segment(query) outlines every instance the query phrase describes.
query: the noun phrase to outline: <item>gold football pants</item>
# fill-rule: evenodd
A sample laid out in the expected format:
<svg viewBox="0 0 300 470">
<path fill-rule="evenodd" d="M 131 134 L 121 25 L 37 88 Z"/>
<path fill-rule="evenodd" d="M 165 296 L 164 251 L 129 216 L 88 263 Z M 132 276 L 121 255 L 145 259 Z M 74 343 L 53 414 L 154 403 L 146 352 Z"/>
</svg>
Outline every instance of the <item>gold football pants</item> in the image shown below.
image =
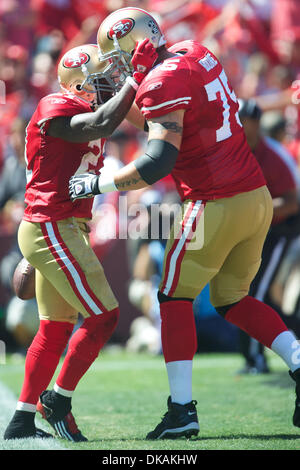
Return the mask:
<svg viewBox="0 0 300 470">
<path fill-rule="evenodd" d="M 21 222 L 18 233 L 18 241 L 22 254 L 36 269 L 36 295 L 40 318 L 46 320 L 65 321 L 76 323 L 79 311 L 84 317 L 94 316 L 118 307 L 118 303 L 108 283 L 101 265 L 90 245 L 86 219 L 69 218 L 55 222 L 34 223 L 25 221 Z"/>
<path fill-rule="evenodd" d="M 247 295 L 252 281 L 260 265 L 263 245 L 272 220 L 273 210 L 272 200 L 268 188 L 264 186 L 255 190 L 237 195 L 232 197 L 209 201 L 204 204 L 200 201 L 185 201 L 180 212 L 173 225 L 165 252 L 163 272 L 160 290 L 163 294 L 173 297 L 194 299 L 209 282 L 211 303 L 216 307 L 227 305 L 237 302 Z"/>
</svg>

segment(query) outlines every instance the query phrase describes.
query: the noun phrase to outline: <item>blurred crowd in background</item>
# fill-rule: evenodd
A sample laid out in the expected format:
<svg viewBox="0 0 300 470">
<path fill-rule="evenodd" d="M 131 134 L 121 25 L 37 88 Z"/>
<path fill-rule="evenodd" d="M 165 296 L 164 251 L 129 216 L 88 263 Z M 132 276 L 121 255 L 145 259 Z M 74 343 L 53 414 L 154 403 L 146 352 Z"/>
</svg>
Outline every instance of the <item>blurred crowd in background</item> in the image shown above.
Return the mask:
<svg viewBox="0 0 300 470">
<path fill-rule="evenodd" d="M 257 132 L 275 141 L 294 163 L 295 173 L 300 166 L 300 0 L 172 0 L 131 1 L 119 0 L 0 0 L 0 170 L 0 337 L 6 344 L 9 351 L 25 352 L 38 326 L 38 317 L 35 299 L 23 301 L 15 297 L 11 285 L 12 274 L 21 256 L 17 244 L 16 234 L 22 216 L 26 181 L 24 156 L 25 130 L 39 100 L 47 94 L 59 91 L 56 75 L 57 61 L 66 50 L 84 43 L 95 43 L 97 30 L 102 20 L 112 11 L 127 6 L 141 7 L 152 13 L 159 22 L 169 44 L 188 39 L 200 41 L 219 58 L 239 100 L 255 99 L 262 112 Z M 159 324 L 159 310 L 156 294 L 162 268 L 165 240 L 160 232 L 151 238 L 150 209 L 154 205 L 161 204 L 159 212 L 159 224 L 173 212 L 168 210 L 179 203 L 171 178 L 167 177 L 149 189 L 128 193 L 125 202 L 123 194 L 115 193 L 95 197 L 94 217 L 91 223 L 91 241 L 119 301 L 121 309 L 120 321 L 111 342 L 138 351 L 145 350 L 155 354 L 160 353 Z M 300 335 L 300 248 L 300 226 L 294 225 L 293 239 L 270 286 L 269 297 L 285 318 L 292 319 L 291 326 Z M 217 315 L 209 301 L 208 285 L 194 303 L 198 335 L 199 351 L 239 351 L 238 331 Z M 127 163 L 143 152 L 146 136 L 124 121 L 106 144 L 107 166 L 118 167 Z M 128 227 L 133 223 L 135 236 L 120 235 L 122 224 Z M 147 211 L 138 211 L 141 204 Z"/>
</svg>

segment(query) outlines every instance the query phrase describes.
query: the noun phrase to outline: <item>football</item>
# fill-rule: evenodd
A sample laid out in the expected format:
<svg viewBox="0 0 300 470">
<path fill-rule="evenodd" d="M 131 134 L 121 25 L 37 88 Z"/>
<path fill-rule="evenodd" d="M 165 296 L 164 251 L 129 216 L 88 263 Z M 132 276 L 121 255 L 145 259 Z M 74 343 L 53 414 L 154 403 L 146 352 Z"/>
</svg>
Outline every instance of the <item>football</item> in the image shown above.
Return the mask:
<svg viewBox="0 0 300 470">
<path fill-rule="evenodd" d="M 14 272 L 12 282 L 12 286 L 16 296 L 23 300 L 27 300 L 33 298 L 35 295 L 35 269 L 24 257 L 18 264 Z"/>
</svg>

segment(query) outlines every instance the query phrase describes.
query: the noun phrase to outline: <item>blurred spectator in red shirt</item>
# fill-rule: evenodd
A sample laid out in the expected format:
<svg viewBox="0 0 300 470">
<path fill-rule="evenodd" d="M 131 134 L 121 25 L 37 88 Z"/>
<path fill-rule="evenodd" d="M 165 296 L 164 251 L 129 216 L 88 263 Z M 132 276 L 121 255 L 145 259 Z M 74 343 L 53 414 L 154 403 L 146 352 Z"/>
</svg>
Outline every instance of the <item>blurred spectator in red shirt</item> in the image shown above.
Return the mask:
<svg viewBox="0 0 300 470">
<path fill-rule="evenodd" d="M 28 122 L 17 117 L 10 125 L 10 133 L 4 149 L 4 159 L 3 168 L 0 177 L 0 216 L 1 230 L 5 229 L 5 232 L 15 236 L 23 214 L 24 208 L 24 199 L 26 180 L 24 152 L 25 143 L 25 128 Z"/>
<path fill-rule="evenodd" d="M 37 23 L 36 32 L 37 36 L 41 36 L 49 34 L 52 30 L 57 29 L 62 31 L 66 39 L 70 40 L 78 31 L 80 29 L 81 19 L 74 5 L 75 4 L 74 0 L 31 0 L 33 8 L 37 13 Z"/>
<path fill-rule="evenodd" d="M 1 63 L 0 72 L 0 79 L 5 82 L 6 89 L 6 93 L 9 94 L 18 90 L 22 90 L 27 85 L 29 80 L 28 75 L 28 62 L 29 56 L 28 51 L 24 47 L 20 45 L 12 44 L 7 47 L 3 54 L 0 58 Z"/>
<path fill-rule="evenodd" d="M 284 63 L 288 63 L 292 66 L 300 67 L 300 9 L 299 0 L 273 0 L 273 5 L 271 21 L 271 35 L 273 44 Z"/>
<path fill-rule="evenodd" d="M 109 5 L 110 2 L 101 0 L 84 0 L 84 2 L 81 0 L 73 0 L 73 6 L 78 16 L 83 21 L 90 17 L 97 17 L 98 25 L 102 22 L 105 17 L 111 12 Z"/>
<path fill-rule="evenodd" d="M 98 27 L 104 18 L 110 12 L 109 5 L 110 2 L 98 0 L 85 0 L 84 2 L 81 0 L 31 0 L 32 8 L 37 12 L 37 22 L 36 33 L 39 38 L 49 34 L 54 30 L 60 30 L 63 34 L 67 41 L 71 40 L 77 35 L 81 28 L 82 22 L 90 17 L 94 17 L 97 21 Z"/>
<path fill-rule="evenodd" d="M 174 43 L 193 38 L 194 40 L 201 41 L 204 37 L 204 29 L 208 22 L 209 22 L 219 14 L 218 10 L 206 4 L 206 2 L 199 2 L 182 0 L 178 0 L 174 2 L 160 2 L 157 4 L 158 12 L 157 12 L 160 16 L 160 23 L 165 34 L 167 41 L 170 45 Z M 153 7 L 151 3 L 151 11 L 153 11 Z"/>
<path fill-rule="evenodd" d="M 19 45 L 9 45 L 6 49 L 4 54 L 0 57 L 0 80 L 4 83 L 5 93 L 5 104 L 0 105 L 0 139 L 3 144 L 8 134 L 9 134 L 11 122 L 15 119 L 20 112 L 22 104 L 25 100 L 26 92 L 28 89 L 29 84 L 28 63 L 28 51 L 23 47 Z"/>
<path fill-rule="evenodd" d="M 34 10 L 32 7 L 32 0 L 1 0 L 0 5 L 0 20 L 5 30 L 6 40 L 11 43 L 21 45 L 28 50 L 32 50 L 33 46 L 34 36 L 31 32 L 36 25 L 36 15 Z"/>
</svg>

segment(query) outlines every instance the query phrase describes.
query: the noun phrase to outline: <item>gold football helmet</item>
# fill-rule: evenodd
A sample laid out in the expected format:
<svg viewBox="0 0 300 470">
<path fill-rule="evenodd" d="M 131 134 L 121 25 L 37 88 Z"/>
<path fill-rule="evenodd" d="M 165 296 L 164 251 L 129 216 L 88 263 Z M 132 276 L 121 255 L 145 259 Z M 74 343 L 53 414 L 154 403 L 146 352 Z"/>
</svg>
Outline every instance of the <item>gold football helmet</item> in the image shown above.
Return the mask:
<svg viewBox="0 0 300 470">
<path fill-rule="evenodd" d="M 108 65 L 108 61 L 100 62 L 98 56 L 98 47 L 94 44 L 88 44 L 73 48 L 65 53 L 58 65 L 58 80 L 61 88 L 64 92 L 71 93 L 90 103 L 94 108 L 111 98 L 115 91 L 114 87 L 108 83 L 102 72 Z"/>
<path fill-rule="evenodd" d="M 120 88 L 126 77 L 132 73 L 131 58 L 137 42 L 141 41 L 148 38 L 156 49 L 166 43 L 165 39 L 156 20 L 146 11 L 139 8 L 131 7 L 127 7 L 115 11 L 105 18 L 98 29 L 97 40 L 99 51 L 99 56 L 100 62 L 109 60 L 109 64 L 103 71 L 104 75 L 116 83 L 116 89 Z"/>
</svg>

